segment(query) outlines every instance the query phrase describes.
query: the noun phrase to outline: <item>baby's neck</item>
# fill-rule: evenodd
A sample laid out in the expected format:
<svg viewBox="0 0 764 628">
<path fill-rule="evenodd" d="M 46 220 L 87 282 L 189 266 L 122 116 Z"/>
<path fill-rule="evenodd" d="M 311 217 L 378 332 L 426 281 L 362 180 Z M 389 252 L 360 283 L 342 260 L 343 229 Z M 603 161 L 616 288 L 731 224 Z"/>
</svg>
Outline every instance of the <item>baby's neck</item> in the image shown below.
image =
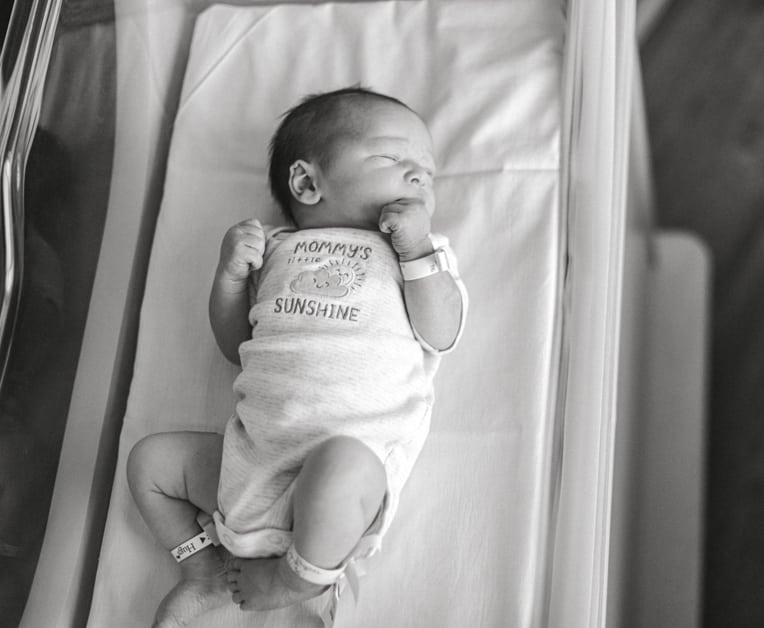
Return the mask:
<svg viewBox="0 0 764 628">
<path fill-rule="evenodd" d="M 307 212 L 303 214 L 295 216 L 296 228 L 301 229 L 338 228 L 347 228 L 378 231 L 378 225 L 361 219 L 344 216 L 335 216 L 322 212 Z"/>
</svg>

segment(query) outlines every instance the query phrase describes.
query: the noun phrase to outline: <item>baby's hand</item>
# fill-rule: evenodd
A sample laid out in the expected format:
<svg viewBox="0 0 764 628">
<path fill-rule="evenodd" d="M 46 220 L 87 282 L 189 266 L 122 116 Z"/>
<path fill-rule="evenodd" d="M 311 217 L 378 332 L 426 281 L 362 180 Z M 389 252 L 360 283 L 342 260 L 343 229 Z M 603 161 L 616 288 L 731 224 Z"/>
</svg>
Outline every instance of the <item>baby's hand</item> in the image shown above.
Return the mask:
<svg viewBox="0 0 764 628">
<path fill-rule="evenodd" d="M 227 231 L 222 241 L 218 268 L 229 280 L 236 281 L 246 280 L 252 270 L 258 270 L 262 265 L 265 246 L 265 234 L 258 219 L 249 219 L 236 224 Z"/>
<path fill-rule="evenodd" d="M 429 237 L 431 227 L 430 216 L 424 203 L 414 202 L 394 202 L 383 207 L 379 219 L 379 227 L 381 232 L 390 234 L 392 246 L 398 255 L 401 261 L 409 261 L 432 253 L 432 247 Z"/>
</svg>

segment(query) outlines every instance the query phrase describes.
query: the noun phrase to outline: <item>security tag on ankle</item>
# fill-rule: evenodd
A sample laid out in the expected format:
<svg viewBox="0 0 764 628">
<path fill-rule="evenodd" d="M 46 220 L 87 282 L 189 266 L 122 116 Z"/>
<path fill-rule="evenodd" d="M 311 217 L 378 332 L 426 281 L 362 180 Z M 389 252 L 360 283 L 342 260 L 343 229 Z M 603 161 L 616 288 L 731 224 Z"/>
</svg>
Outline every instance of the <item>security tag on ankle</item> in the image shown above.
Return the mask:
<svg viewBox="0 0 764 628">
<path fill-rule="evenodd" d="M 209 534 L 203 531 L 199 534 L 189 539 L 172 550 L 171 553 L 177 562 L 179 563 L 208 546 L 214 544 Z"/>
<path fill-rule="evenodd" d="M 305 580 L 314 584 L 323 585 L 335 584 L 345 570 L 345 563 L 336 569 L 324 569 L 310 563 L 297 553 L 293 543 L 288 549 L 285 556 L 288 565 L 296 575 Z"/>
</svg>

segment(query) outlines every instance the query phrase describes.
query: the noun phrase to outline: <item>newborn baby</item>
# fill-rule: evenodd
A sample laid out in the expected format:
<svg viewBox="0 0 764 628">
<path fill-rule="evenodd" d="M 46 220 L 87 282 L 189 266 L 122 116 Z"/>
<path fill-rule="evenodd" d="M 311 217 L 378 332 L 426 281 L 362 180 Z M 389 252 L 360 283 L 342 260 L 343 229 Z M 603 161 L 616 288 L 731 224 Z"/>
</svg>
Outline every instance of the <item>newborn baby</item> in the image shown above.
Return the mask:
<svg viewBox="0 0 764 628">
<path fill-rule="evenodd" d="M 435 169 L 431 137 L 422 119 L 401 101 L 366 89 L 354 87 L 308 97 L 287 113 L 273 138 L 269 173 L 272 192 L 292 227 L 265 228 L 255 219 L 232 226 L 224 236 L 209 305 L 212 330 L 224 355 L 243 368 L 233 385 L 239 401 L 224 434 L 179 432 L 150 435 L 135 445 L 128 461 L 128 479 L 137 505 L 156 538 L 180 562 L 181 580 L 163 601 L 156 615 L 156 626 L 178 626 L 232 598 L 243 610 L 279 608 L 317 596 L 336 583 L 354 561 L 378 549 L 427 434 L 433 402 L 432 382 L 441 353 L 455 347 L 464 323 L 468 300 L 446 238 L 431 233 L 430 221 L 435 207 L 433 180 Z"/>
</svg>

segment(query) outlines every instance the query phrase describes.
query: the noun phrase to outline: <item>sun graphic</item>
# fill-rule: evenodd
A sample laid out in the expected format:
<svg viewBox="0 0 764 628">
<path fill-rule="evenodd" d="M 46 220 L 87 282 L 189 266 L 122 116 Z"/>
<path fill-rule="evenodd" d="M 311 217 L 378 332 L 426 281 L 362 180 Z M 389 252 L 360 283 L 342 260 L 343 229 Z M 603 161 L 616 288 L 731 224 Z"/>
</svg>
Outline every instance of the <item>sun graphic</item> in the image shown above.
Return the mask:
<svg viewBox="0 0 764 628">
<path fill-rule="evenodd" d="M 365 274 L 361 265 L 356 262 L 352 262 L 345 260 L 340 260 L 334 259 L 320 267 L 327 271 L 332 278 L 336 278 L 340 285 L 346 287 L 352 291 L 358 289 L 362 285 L 365 278 Z"/>
</svg>

